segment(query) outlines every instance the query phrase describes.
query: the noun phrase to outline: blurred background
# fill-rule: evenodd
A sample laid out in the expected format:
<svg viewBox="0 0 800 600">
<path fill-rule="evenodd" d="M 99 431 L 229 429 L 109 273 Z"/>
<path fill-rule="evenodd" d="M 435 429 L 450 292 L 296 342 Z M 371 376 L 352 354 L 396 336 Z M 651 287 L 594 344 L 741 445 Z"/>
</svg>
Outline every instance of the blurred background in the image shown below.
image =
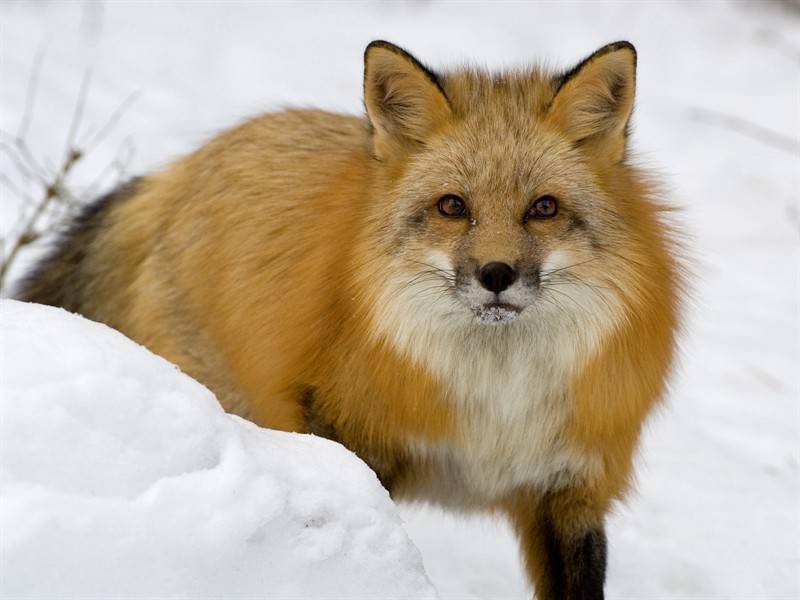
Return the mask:
<svg viewBox="0 0 800 600">
<path fill-rule="evenodd" d="M 488 68 L 510 68 L 534 61 L 565 69 L 607 42 L 627 38 L 640 54 L 633 143 L 639 163 L 654 170 L 665 184 L 686 238 L 686 257 L 694 271 L 680 364 L 663 410 L 650 421 L 643 440 L 636 493 L 614 513 L 610 525 L 609 597 L 622 598 L 800 598 L 800 4 L 788 1 L 732 2 L 365 2 L 21 2 L 7 0 L 0 7 L 0 223 L 5 267 L 3 295 L 44 246 L 51 223 L 125 178 L 161 167 L 246 117 L 291 105 L 361 114 L 362 50 L 377 37 L 399 44 L 436 69 L 466 63 Z M 513 537 L 505 522 L 488 517 L 449 516 L 431 507 L 401 507 L 409 534 L 422 552 L 426 570 L 443 598 L 527 598 L 529 594 Z"/>
</svg>

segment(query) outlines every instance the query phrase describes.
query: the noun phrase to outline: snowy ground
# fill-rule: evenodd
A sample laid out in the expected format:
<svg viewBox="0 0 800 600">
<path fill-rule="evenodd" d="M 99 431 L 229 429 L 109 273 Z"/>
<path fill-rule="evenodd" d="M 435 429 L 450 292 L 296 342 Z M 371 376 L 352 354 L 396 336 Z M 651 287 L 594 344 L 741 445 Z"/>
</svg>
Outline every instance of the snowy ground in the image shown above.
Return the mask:
<svg viewBox="0 0 800 600">
<path fill-rule="evenodd" d="M 73 186 L 88 185 L 131 135 L 136 152 L 130 170 L 139 173 L 161 165 L 245 116 L 289 104 L 360 112 L 361 53 L 372 38 L 385 38 L 405 46 L 434 66 L 470 61 L 490 67 L 511 66 L 540 58 L 565 67 L 607 41 L 630 39 L 639 49 L 639 79 L 634 141 L 643 162 L 659 171 L 681 211 L 677 217 L 691 237 L 695 296 L 687 322 L 683 361 L 664 411 L 652 420 L 642 445 L 637 494 L 612 517 L 608 596 L 631 598 L 800 598 L 800 185 L 800 17 L 772 3 L 594 2 L 546 3 L 247 4 L 107 2 L 29 4 L 8 1 L 0 5 L 0 129 L 16 131 L 23 111 L 28 74 L 38 47 L 46 50 L 29 140 L 37 153 L 59 161 L 83 71 L 90 66 L 93 78 L 84 124 L 98 128 L 131 91 L 141 96 L 114 131 L 74 175 Z M 446 516 L 433 508 L 402 508 L 408 533 L 421 550 L 427 573 L 443 598 L 528 598 L 513 536 L 504 524 L 489 519 Z M 7 232 L 15 214 L 13 195 L 4 187 L 0 211 L 0 231 Z M 781 138 L 726 118 L 740 118 L 778 134 Z M 11 170 L 5 157 L 1 157 L 0 172 Z"/>
<path fill-rule="evenodd" d="M 425 576 L 419 552 L 408 539 L 392 502 L 372 471 L 344 447 L 317 437 L 267 430 L 225 412 L 207 389 L 117 331 L 58 309 L 0 299 L 0 375 L 3 393 L 0 403 L 0 531 L 1 564 L 0 596 L 11 599 L 98 598 L 342 598 L 434 598 L 436 593 Z"/>
</svg>

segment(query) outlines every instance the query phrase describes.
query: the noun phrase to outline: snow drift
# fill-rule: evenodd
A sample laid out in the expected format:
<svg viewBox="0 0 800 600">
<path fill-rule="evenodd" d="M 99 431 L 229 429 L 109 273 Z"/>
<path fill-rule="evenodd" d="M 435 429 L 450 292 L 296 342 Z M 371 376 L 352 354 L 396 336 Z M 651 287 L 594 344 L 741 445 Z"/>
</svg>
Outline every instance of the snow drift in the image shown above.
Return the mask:
<svg viewBox="0 0 800 600">
<path fill-rule="evenodd" d="M 11 598 L 48 597 L 336 598 L 431 598 L 436 596 L 423 570 L 420 554 L 406 536 L 391 500 L 370 469 L 342 446 L 313 436 L 270 431 L 225 413 L 211 393 L 177 368 L 109 328 L 60 309 L 0 300 L 0 532 L 0 595 Z"/>
</svg>

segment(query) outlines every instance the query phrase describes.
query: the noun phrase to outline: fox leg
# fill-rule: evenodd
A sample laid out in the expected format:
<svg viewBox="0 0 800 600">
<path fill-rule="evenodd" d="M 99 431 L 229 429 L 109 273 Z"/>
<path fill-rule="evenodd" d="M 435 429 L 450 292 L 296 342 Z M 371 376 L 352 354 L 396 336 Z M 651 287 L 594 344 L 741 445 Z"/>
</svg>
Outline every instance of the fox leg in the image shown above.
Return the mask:
<svg viewBox="0 0 800 600">
<path fill-rule="evenodd" d="M 541 495 L 530 493 L 519 493 L 512 501 L 508 509 L 520 539 L 528 572 L 535 586 L 536 596 L 539 600 L 602 600 L 604 596 L 604 587 L 607 557 L 606 539 L 603 522 L 605 507 L 588 501 L 584 493 L 576 490 L 567 490 Z"/>
</svg>

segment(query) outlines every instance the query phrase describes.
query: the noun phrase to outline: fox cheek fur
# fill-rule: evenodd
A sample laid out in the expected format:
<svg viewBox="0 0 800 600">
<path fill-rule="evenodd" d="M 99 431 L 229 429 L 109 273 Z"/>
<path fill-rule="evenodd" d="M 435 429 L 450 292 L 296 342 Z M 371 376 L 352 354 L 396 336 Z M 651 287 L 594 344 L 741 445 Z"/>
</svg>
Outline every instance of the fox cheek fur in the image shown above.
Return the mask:
<svg viewBox="0 0 800 600">
<path fill-rule="evenodd" d="M 214 391 L 226 409 L 267 427 L 320 434 L 343 443 L 369 464 L 394 497 L 431 500 L 461 510 L 505 511 L 518 532 L 527 570 L 540 600 L 603 598 L 606 562 L 605 515 L 628 490 L 641 426 L 663 394 L 674 355 L 682 279 L 674 239 L 652 182 L 628 160 L 627 139 L 635 86 L 636 52 L 626 41 L 604 46 L 565 74 L 536 69 L 496 74 L 464 69 L 437 75 L 399 47 L 379 40 L 366 49 L 364 87 L 367 119 L 310 110 L 266 114 L 227 132 L 165 170 L 142 178 L 88 207 L 21 287 L 21 299 L 63 306 L 114 327 L 172 361 Z"/>
</svg>

